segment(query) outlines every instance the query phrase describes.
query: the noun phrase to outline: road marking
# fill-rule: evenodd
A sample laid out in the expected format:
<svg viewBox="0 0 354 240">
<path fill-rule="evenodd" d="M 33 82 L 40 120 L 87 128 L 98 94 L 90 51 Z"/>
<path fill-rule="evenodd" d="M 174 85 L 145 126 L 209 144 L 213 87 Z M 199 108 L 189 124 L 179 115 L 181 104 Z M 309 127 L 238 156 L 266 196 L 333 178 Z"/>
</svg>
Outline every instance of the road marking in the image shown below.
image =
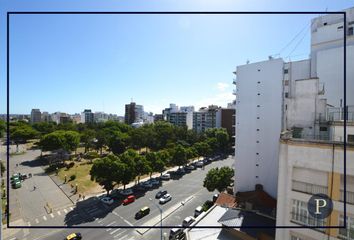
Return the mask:
<svg viewBox="0 0 354 240">
<path fill-rule="evenodd" d="M 39 221 L 36 217 L 35 221 L 38 225 Z"/>
<path fill-rule="evenodd" d="M 125 219 L 116 212 L 114 211 L 112 211 L 113 214 L 117 216 L 121 219 L 126 223 L 131 226 L 135 226 L 127 220 Z"/>
<path fill-rule="evenodd" d="M 65 214 L 68 212 L 65 208 L 64 210 L 63 210 Z"/>
<path fill-rule="evenodd" d="M 97 222 L 100 223 L 105 219 L 102 219 Z"/>
<path fill-rule="evenodd" d="M 73 210 L 73 207 L 70 207 L 70 210 Z"/>
<path fill-rule="evenodd" d="M 111 232 L 110 231 L 110 235 L 111 235 L 120 230 L 118 227 L 117 229 L 116 229 Z"/>
<path fill-rule="evenodd" d="M 114 224 L 116 221 L 114 221 L 109 224 L 105 226 L 110 226 Z"/>
<path fill-rule="evenodd" d="M 53 218 L 54 218 L 54 214 L 52 213 L 49 215 Z"/>
<path fill-rule="evenodd" d="M 58 213 L 56 214 L 61 215 L 61 212 L 59 211 L 56 212 Z"/>
<path fill-rule="evenodd" d="M 43 218 L 46 222 L 47 219 L 46 216 L 43 216 Z"/>
<path fill-rule="evenodd" d="M 31 226 L 31 223 L 30 222 L 26 223 L 29 225 L 27 226 Z"/>
</svg>

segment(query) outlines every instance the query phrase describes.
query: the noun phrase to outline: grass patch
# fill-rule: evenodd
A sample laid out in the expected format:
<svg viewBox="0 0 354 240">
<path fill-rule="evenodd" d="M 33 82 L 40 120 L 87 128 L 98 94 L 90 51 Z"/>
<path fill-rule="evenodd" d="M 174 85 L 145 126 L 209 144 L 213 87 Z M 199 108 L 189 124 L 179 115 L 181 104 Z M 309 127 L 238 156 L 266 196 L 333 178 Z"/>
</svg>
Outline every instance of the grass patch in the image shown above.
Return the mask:
<svg viewBox="0 0 354 240">
<path fill-rule="evenodd" d="M 97 182 L 91 181 L 90 171 L 93 165 L 89 164 L 80 164 L 76 162 L 75 161 L 75 165 L 71 168 L 70 169 L 64 168 L 59 169 L 58 175 L 60 179 L 64 182 L 65 176 L 66 174 L 66 178 L 68 182 L 69 181 L 67 184 L 71 184 L 74 186 L 78 185 L 78 192 L 84 194 L 86 194 L 100 186 L 96 183 Z M 74 175 L 76 176 L 74 180 L 70 181 L 69 182 L 70 178 L 73 174 Z"/>
</svg>

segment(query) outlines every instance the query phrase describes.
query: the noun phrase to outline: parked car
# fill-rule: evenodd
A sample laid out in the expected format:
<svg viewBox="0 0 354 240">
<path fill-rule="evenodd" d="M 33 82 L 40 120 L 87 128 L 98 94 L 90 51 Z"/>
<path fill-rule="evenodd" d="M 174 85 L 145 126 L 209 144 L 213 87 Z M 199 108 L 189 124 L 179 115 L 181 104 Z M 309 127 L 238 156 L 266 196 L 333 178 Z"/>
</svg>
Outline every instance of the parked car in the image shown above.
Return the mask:
<svg viewBox="0 0 354 240">
<path fill-rule="evenodd" d="M 65 238 L 64 240 L 81 240 L 82 238 L 82 237 L 81 233 L 77 232 L 79 233 L 72 233 Z"/>
<path fill-rule="evenodd" d="M 135 196 L 134 195 L 130 195 L 125 199 L 123 201 L 123 205 L 126 205 L 135 201 Z"/>
<path fill-rule="evenodd" d="M 169 180 L 171 177 L 172 176 L 168 173 L 166 173 L 164 174 L 160 177 L 162 180 Z"/>
<path fill-rule="evenodd" d="M 181 239 L 183 237 L 184 233 L 182 228 L 173 228 L 170 230 L 169 239 L 170 240 L 174 240 Z M 181 224 L 180 226 L 182 227 Z"/>
<path fill-rule="evenodd" d="M 122 190 L 120 193 L 124 196 L 132 195 L 133 194 L 133 190 L 131 188 L 127 188 L 129 189 Z"/>
<path fill-rule="evenodd" d="M 203 160 L 196 162 L 195 165 L 197 167 L 202 167 L 204 165 Z"/>
<path fill-rule="evenodd" d="M 195 220 L 195 218 L 191 216 L 190 216 L 188 217 L 187 217 L 183 220 L 182 225 L 184 227 L 189 227 Z"/>
<path fill-rule="evenodd" d="M 194 216 L 195 218 L 199 216 L 203 211 L 203 210 L 202 206 L 198 206 L 195 210 L 194 212 Z"/>
<path fill-rule="evenodd" d="M 219 194 L 214 194 L 213 197 L 213 202 L 215 203 L 217 199 L 219 196 Z"/>
<path fill-rule="evenodd" d="M 186 171 L 182 168 L 178 168 L 175 173 L 175 174 L 180 175 L 182 175 L 186 173 Z"/>
<path fill-rule="evenodd" d="M 145 181 L 147 182 L 143 182 L 142 185 L 144 188 L 149 189 L 153 187 L 152 183 L 149 181 Z"/>
<path fill-rule="evenodd" d="M 144 184 L 140 183 L 138 184 L 133 187 L 135 189 L 133 190 L 144 191 L 146 188 L 142 185 Z"/>
<path fill-rule="evenodd" d="M 14 189 L 21 188 L 22 185 L 20 181 L 18 179 L 17 181 L 13 181 L 12 184 L 12 186 Z"/>
<path fill-rule="evenodd" d="M 160 185 L 160 181 L 156 178 L 153 178 L 149 180 L 152 185 L 156 186 Z"/>
<path fill-rule="evenodd" d="M 102 202 L 108 205 L 112 205 L 114 202 L 113 198 L 109 197 L 104 197 L 100 199 Z"/>
<path fill-rule="evenodd" d="M 135 218 L 138 219 L 139 219 L 149 214 L 150 212 L 150 208 L 146 206 L 142 208 L 135 214 Z"/>
<path fill-rule="evenodd" d="M 186 167 L 185 165 L 185 169 L 189 170 L 193 170 L 196 168 L 192 165 L 187 165 Z"/>
<path fill-rule="evenodd" d="M 211 160 L 208 158 L 206 158 L 202 161 L 204 165 L 206 165 L 211 163 Z"/>
<path fill-rule="evenodd" d="M 159 199 L 168 193 L 167 192 L 166 190 L 162 190 L 158 192 L 155 196 L 156 199 Z"/>
<path fill-rule="evenodd" d="M 166 194 L 161 198 L 159 200 L 160 205 L 161 204 L 165 204 L 166 203 L 172 199 L 172 196 L 170 194 Z"/>
</svg>

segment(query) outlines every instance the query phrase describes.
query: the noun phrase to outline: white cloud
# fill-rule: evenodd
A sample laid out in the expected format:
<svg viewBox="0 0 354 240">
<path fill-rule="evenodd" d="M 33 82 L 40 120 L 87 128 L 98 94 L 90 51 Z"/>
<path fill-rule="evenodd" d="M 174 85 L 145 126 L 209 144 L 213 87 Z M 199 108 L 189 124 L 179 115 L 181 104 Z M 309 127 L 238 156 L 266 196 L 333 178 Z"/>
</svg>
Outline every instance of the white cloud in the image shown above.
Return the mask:
<svg viewBox="0 0 354 240">
<path fill-rule="evenodd" d="M 229 86 L 229 84 L 221 82 L 218 82 L 217 85 L 217 89 L 220 91 L 225 91 Z"/>
</svg>

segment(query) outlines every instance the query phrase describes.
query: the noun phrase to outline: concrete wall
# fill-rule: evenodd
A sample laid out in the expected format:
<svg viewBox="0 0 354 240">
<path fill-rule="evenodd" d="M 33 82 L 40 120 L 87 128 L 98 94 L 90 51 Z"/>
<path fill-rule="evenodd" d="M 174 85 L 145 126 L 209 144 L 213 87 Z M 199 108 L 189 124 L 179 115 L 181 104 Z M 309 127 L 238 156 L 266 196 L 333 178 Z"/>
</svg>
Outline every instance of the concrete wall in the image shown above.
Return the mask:
<svg viewBox="0 0 354 240">
<path fill-rule="evenodd" d="M 236 139 L 235 156 L 235 192 L 240 191 L 249 191 L 254 190 L 256 184 L 262 184 L 267 193 L 276 198 L 277 192 L 277 178 L 279 139 L 281 128 L 281 124 L 282 110 L 281 112 L 282 99 L 283 59 L 274 59 L 272 60 L 239 66 L 237 68 L 237 84 L 238 82 L 236 107 L 237 111 L 236 120 L 236 131 L 237 135 Z"/>
<path fill-rule="evenodd" d="M 330 128 L 330 135 L 332 140 L 335 141 L 344 141 L 344 127 L 340 125 L 332 125 Z M 354 126 L 347 126 L 346 128 L 346 132 L 347 136 L 350 135 L 354 135 Z M 347 138 L 346 140 L 348 140 Z"/>
</svg>

